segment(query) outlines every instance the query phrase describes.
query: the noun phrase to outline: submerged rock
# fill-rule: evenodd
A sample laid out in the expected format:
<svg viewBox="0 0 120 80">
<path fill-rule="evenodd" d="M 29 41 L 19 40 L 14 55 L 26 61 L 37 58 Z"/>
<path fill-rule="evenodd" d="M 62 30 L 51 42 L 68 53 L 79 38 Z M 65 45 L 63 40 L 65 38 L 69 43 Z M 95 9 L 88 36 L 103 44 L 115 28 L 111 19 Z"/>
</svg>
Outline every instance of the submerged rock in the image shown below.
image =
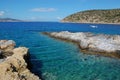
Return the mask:
<svg viewBox="0 0 120 80">
<path fill-rule="evenodd" d="M 72 33 L 67 31 L 63 31 L 61 32 L 46 32 L 42 33 L 45 34 L 55 38 L 64 40 L 71 41 L 77 43 L 81 50 L 82 51 L 86 52 L 84 53 L 100 54 L 106 56 L 115 57 L 120 58 L 120 35 L 113 35 L 97 34 L 90 33 L 80 32 Z"/>
<path fill-rule="evenodd" d="M 0 49 L 1 50 L 3 51 L 3 55 L 4 53 L 4 49 L 6 53 L 6 48 L 9 53 L 10 50 L 13 54 L 10 56 L 6 56 L 5 60 L 0 63 L 0 80 L 40 80 L 39 77 L 30 72 L 30 70 L 28 68 L 27 63 L 25 59 L 25 57 L 29 57 L 27 56 L 28 54 L 28 48 L 24 47 L 14 48 L 14 44 L 16 44 L 12 41 L 8 41 L 4 40 L 6 41 L 0 41 L 1 42 L 0 46 L 3 45 L 1 46 L 6 45 L 7 45 L 7 47 L 5 46 L 5 47 Z"/>
</svg>

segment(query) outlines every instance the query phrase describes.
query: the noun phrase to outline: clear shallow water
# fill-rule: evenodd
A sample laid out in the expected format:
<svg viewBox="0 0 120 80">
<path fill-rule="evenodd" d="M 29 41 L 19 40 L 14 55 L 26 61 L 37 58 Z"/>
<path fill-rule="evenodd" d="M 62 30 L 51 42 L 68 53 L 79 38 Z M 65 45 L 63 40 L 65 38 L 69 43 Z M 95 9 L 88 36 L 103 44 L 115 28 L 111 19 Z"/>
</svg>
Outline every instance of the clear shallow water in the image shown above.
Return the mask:
<svg viewBox="0 0 120 80">
<path fill-rule="evenodd" d="M 29 48 L 30 48 L 30 56 L 31 56 L 30 60 L 33 66 L 32 71 L 41 76 L 46 80 L 120 80 L 120 60 L 111 58 L 93 55 L 88 55 L 81 53 L 76 45 L 62 41 L 56 40 L 47 36 L 40 34 L 40 32 L 47 31 L 59 31 L 68 30 L 72 32 L 76 32 L 80 31 L 85 32 L 104 33 L 109 34 L 120 34 L 120 25 L 101 25 L 103 24 L 98 25 L 97 24 L 98 28 L 92 28 L 89 26 L 94 24 L 86 24 L 58 23 L 43 22 L 39 23 L 0 23 L 0 39 L 10 39 L 15 40 L 17 44 L 16 46 L 25 46 Z"/>
</svg>

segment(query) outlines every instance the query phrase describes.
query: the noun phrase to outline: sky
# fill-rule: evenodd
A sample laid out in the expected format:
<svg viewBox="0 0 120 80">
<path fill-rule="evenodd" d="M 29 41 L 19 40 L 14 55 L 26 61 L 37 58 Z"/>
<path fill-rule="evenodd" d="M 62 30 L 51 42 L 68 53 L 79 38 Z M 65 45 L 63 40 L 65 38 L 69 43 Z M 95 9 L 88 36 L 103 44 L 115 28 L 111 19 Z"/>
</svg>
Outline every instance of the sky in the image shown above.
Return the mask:
<svg viewBox="0 0 120 80">
<path fill-rule="evenodd" d="M 109 9 L 120 8 L 120 0 L 0 0 L 0 18 L 13 18 L 22 20 L 33 21 L 59 21 L 65 17 L 69 15 L 77 12 L 86 10 L 101 9 Z"/>
</svg>

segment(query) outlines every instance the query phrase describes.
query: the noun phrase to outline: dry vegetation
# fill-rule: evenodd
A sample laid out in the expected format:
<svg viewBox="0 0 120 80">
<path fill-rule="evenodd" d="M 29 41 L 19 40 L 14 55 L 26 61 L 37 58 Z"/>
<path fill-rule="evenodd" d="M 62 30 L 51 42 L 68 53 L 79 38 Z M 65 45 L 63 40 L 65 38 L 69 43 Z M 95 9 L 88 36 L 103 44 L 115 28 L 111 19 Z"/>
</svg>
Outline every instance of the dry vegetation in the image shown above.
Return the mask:
<svg viewBox="0 0 120 80">
<path fill-rule="evenodd" d="M 120 9 L 111 9 L 109 10 L 90 10 L 86 11 L 78 12 L 67 17 L 62 20 L 62 22 L 73 22 L 88 23 L 120 23 Z"/>
</svg>

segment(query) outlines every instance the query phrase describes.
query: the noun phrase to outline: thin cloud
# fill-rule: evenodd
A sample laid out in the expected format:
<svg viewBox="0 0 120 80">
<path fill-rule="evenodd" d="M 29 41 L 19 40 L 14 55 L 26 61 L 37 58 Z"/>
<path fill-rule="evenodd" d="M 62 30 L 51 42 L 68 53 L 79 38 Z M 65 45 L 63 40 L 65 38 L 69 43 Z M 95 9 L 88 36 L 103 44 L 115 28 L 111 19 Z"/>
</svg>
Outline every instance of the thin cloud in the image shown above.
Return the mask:
<svg viewBox="0 0 120 80">
<path fill-rule="evenodd" d="M 54 8 L 35 8 L 30 10 L 33 12 L 53 12 L 57 10 Z"/>
<path fill-rule="evenodd" d="M 4 11 L 0 11 L 0 16 L 2 16 L 6 13 Z"/>
<path fill-rule="evenodd" d="M 38 20 L 42 18 L 38 17 L 31 17 L 30 21 L 31 20 Z"/>
<path fill-rule="evenodd" d="M 43 17 L 32 17 L 28 20 L 33 21 L 42 21 L 46 19 Z"/>
<path fill-rule="evenodd" d="M 61 17 L 57 17 L 58 21 L 59 20 L 63 19 Z"/>
</svg>

